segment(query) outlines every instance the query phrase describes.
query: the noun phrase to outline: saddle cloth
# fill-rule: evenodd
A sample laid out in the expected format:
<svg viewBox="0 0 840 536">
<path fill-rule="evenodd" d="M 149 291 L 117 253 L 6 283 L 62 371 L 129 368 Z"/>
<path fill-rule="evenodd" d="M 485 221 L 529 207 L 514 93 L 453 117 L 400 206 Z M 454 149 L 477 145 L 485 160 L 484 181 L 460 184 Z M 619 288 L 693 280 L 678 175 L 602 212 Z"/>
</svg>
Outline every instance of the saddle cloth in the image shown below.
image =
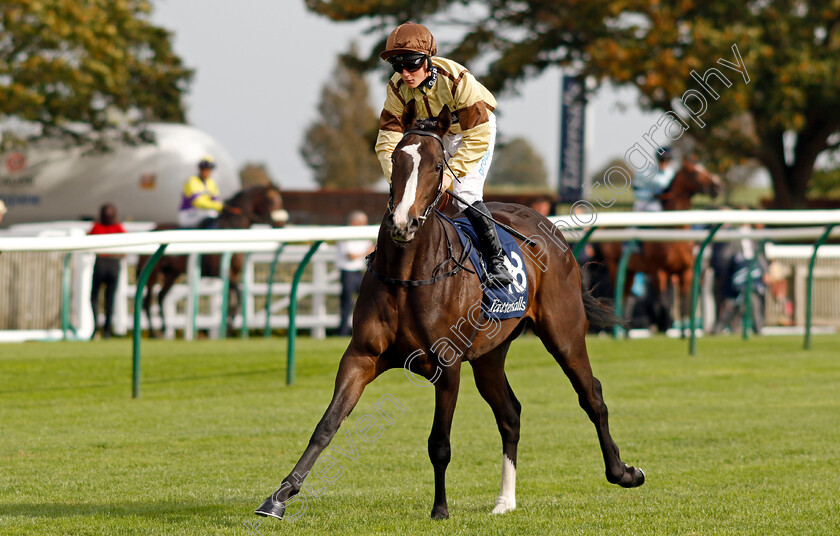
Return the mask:
<svg viewBox="0 0 840 536">
<path fill-rule="evenodd" d="M 482 307 L 485 317 L 500 320 L 523 317 L 528 304 L 528 280 L 522 253 L 518 241 L 506 231 L 497 225 L 496 228 L 505 257 L 505 263 L 508 270 L 514 277 L 514 283 L 500 288 L 492 288 L 482 285 L 483 291 Z M 466 218 L 460 218 L 452 220 L 443 216 L 455 227 L 463 247 L 467 247 L 468 240 L 472 243 L 469 258 L 475 268 L 481 282 L 486 283 L 486 267 L 480 249 L 480 244 L 474 229 Z"/>
</svg>

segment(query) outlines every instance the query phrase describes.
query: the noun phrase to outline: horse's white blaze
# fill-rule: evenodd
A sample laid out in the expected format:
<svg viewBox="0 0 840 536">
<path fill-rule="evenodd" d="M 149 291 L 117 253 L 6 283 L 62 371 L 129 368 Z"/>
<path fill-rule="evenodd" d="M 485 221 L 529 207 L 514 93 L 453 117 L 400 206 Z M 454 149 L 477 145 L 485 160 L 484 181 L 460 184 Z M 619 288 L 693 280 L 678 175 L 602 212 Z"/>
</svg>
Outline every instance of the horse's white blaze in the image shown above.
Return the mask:
<svg viewBox="0 0 840 536">
<path fill-rule="evenodd" d="M 397 228 L 406 229 L 408 222 L 408 212 L 410 208 L 414 203 L 416 199 L 416 194 L 419 177 L 419 168 L 421 157 L 419 153 L 420 141 L 417 144 L 403 147 L 402 150 L 410 155 L 413 160 L 412 170 L 407 182 L 406 187 L 401 200 L 394 212 L 394 223 Z"/>
<path fill-rule="evenodd" d="M 508 458 L 507 455 L 503 454 L 502 465 L 501 488 L 494 508 L 491 513 L 494 514 L 502 514 L 514 510 L 516 507 L 515 493 L 516 469 L 513 461 Z"/>
</svg>

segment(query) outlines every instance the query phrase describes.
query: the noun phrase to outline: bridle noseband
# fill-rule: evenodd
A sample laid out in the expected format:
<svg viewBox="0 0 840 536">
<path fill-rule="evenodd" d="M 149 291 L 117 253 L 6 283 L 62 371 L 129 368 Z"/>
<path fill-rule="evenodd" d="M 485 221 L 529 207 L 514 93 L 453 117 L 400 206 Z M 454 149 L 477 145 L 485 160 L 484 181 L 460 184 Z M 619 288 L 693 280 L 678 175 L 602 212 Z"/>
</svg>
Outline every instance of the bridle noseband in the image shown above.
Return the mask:
<svg viewBox="0 0 840 536">
<path fill-rule="evenodd" d="M 444 155 L 444 166 L 442 166 L 439 175 L 438 193 L 433 201 L 426 209 L 422 216 L 417 217 L 421 225 L 429 216 L 439 203 L 444 193 L 443 184 L 444 171 L 447 169 L 455 176 L 446 160 L 446 154 L 445 145 L 441 136 L 433 132 L 421 130 L 414 129 L 404 132 L 403 139 L 411 134 L 428 137 L 435 139 L 440 145 Z M 390 185 L 388 208 L 390 214 L 394 213 L 395 209 L 393 197 L 393 185 Z"/>
</svg>

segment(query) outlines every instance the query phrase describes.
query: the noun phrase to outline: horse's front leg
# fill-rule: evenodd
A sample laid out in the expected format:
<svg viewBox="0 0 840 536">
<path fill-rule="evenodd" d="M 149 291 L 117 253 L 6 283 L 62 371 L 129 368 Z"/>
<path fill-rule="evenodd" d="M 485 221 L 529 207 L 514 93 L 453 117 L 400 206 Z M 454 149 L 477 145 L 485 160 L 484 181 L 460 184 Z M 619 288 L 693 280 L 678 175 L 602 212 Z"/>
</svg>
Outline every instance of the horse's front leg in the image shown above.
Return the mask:
<svg viewBox="0 0 840 536">
<path fill-rule="evenodd" d="M 354 408 L 361 396 L 366 385 L 372 381 L 381 370 L 378 370 L 376 356 L 365 355 L 352 351 L 350 347 L 341 359 L 336 379 L 333 397 L 325 413 L 317 425 L 303 454 L 291 472 L 282 482 L 280 487 L 255 510 L 256 515 L 280 518 L 284 517 L 287 501 L 299 492 L 303 483 L 322 451 L 328 446 L 341 424 Z"/>
<path fill-rule="evenodd" d="M 690 317 L 691 311 L 691 291 L 693 283 L 693 273 L 691 269 L 686 269 L 679 277 L 680 304 L 681 326 L 681 337 L 684 338 L 691 335 Z"/>
<path fill-rule="evenodd" d="M 235 332 L 234 327 L 234 323 L 237 315 L 242 309 L 242 300 L 241 291 L 238 279 L 231 278 L 228 299 L 228 311 L 227 309 L 228 320 L 227 324 L 228 328 L 228 335 L 232 336 Z M 243 327 L 245 320 L 245 316 L 243 313 Z"/>
<path fill-rule="evenodd" d="M 449 517 L 445 486 L 445 474 L 451 455 L 450 437 L 451 427 L 459 390 L 461 362 L 446 367 L 444 374 L 435 382 L 435 408 L 433 425 L 428 441 L 428 449 L 430 458 L 434 471 L 434 481 L 435 485 L 434 502 L 431 514 L 431 519 L 444 519 Z"/>
</svg>

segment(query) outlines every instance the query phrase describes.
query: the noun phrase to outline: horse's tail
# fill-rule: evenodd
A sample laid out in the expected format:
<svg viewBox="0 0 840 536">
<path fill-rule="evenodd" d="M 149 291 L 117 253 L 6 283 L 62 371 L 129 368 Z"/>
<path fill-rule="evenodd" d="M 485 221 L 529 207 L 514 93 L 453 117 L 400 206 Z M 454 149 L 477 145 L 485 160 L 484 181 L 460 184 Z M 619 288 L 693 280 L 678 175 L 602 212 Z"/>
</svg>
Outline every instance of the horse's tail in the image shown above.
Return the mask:
<svg viewBox="0 0 840 536">
<path fill-rule="evenodd" d="M 625 322 L 615 314 L 613 308 L 603 304 L 603 303 L 592 295 L 594 289 L 581 288 L 581 292 L 586 316 L 590 323 L 594 325 L 606 328 L 612 327 L 616 325 L 626 327 Z"/>
</svg>

